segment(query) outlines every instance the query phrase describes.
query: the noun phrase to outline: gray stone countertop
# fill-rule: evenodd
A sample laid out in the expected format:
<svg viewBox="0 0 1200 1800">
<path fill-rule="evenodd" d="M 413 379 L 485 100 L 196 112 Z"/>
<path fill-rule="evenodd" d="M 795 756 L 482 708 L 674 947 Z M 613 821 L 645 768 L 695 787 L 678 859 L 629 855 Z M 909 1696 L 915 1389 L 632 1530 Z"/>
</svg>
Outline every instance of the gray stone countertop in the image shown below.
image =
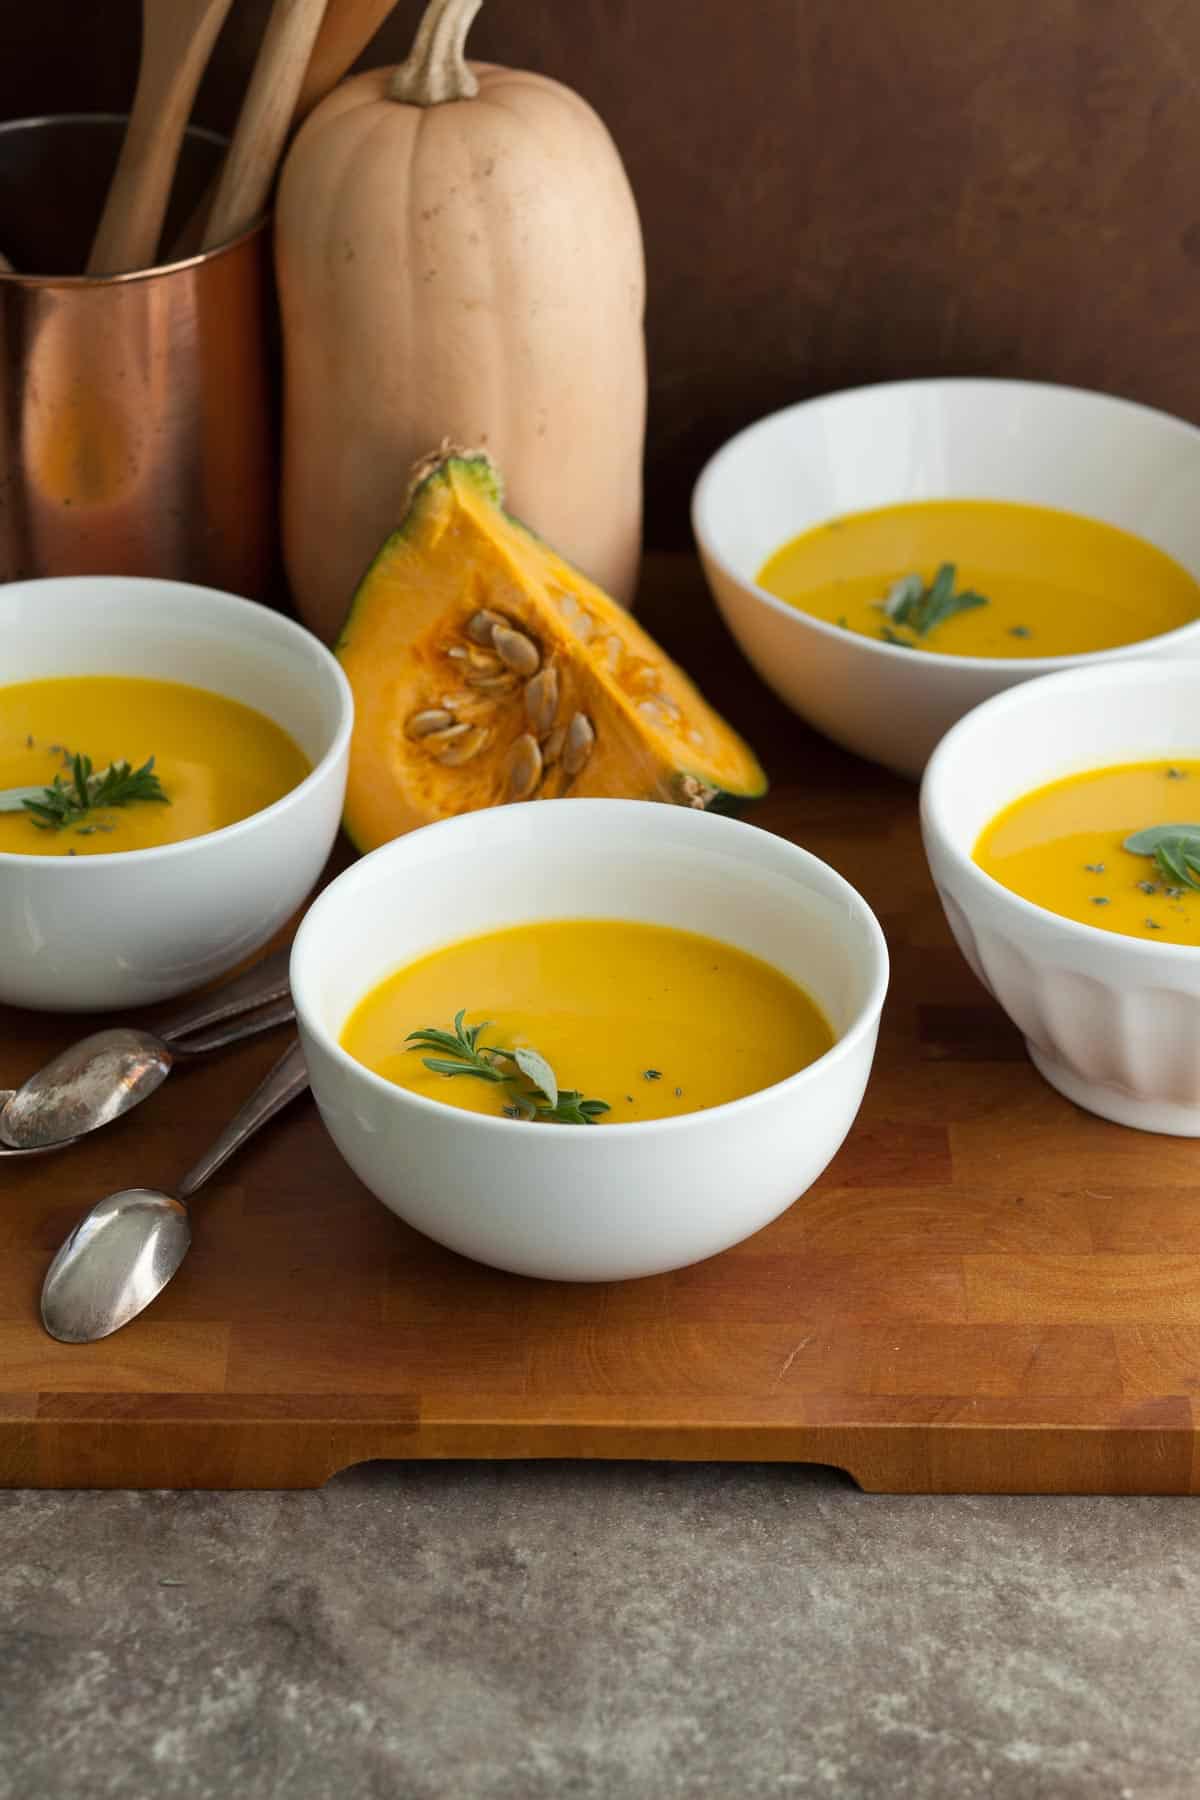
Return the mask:
<svg viewBox="0 0 1200 1800">
<path fill-rule="evenodd" d="M 358 1800 L 517 1800 L 667 1797 L 989 1796 L 1001 1800 L 1192 1800 L 1200 1791 L 1200 1513 L 1189 1499 L 866 1497 L 835 1472 L 765 1465 L 471 1464 L 366 1465 L 311 1493 L 0 1492 L 0 1797 L 4 1800 L 170 1796 L 190 1800 Z"/>
</svg>

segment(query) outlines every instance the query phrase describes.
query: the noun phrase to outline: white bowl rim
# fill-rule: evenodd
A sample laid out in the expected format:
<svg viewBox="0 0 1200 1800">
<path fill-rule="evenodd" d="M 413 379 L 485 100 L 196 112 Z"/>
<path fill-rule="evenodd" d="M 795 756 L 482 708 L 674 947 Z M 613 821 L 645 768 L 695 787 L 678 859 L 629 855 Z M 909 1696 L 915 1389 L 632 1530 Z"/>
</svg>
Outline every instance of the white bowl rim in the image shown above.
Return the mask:
<svg viewBox="0 0 1200 1800">
<path fill-rule="evenodd" d="M 864 384 L 815 395 L 774 410 L 747 424 L 725 441 L 705 462 L 693 487 L 690 510 L 693 533 L 705 556 L 732 582 L 779 615 L 842 643 L 849 639 L 868 654 L 913 662 L 927 669 L 977 670 L 981 673 L 1028 674 L 1030 679 L 1076 667 L 1102 666 L 1127 658 L 1132 650 L 1143 645 L 1161 645 L 1199 634 L 1200 617 L 1173 629 L 1102 650 L 1075 652 L 1049 657 L 969 657 L 892 644 L 841 628 L 782 600 L 732 568 L 712 544 L 700 520 L 724 460 L 733 456 L 742 440 L 780 419 L 867 393 L 969 388 L 1054 393 L 1100 401 L 1127 412 L 1145 415 L 1185 435 L 1200 438 L 1200 427 L 1158 408 L 1117 395 L 1076 385 L 992 377 L 930 377 Z M 985 501 L 996 496 L 947 496 Z M 1075 517 L 1092 518 L 1087 513 L 1074 513 Z"/>
<path fill-rule="evenodd" d="M 808 865 L 828 876 L 866 930 L 877 959 L 870 991 L 846 1031 L 837 1035 L 828 1050 L 791 1076 L 732 1101 L 656 1120 L 613 1121 L 605 1126 L 602 1139 L 613 1133 L 648 1135 L 695 1127 L 695 1122 L 756 1107 L 849 1056 L 876 1024 L 886 999 L 891 965 L 885 935 L 870 905 L 843 876 L 817 856 L 786 839 L 740 820 L 721 815 L 692 812 L 729 836 L 751 833 L 773 837 Z M 402 859 L 404 846 L 429 834 L 465 833 L 474 814 L 466 813 L 439 820 L 377 848 L 342 872 L 316 897 L 301 921 L 291 948 L 290 981 L 297 1019 L 335 1061 L 376 1090 L 438 1117 L 448 1110 L 446 1103 L 420 1095 L 380 1076 L 347 1052 L 318 1018 L 305 993 L 303 977 L 297 966 L 313 924 L 337 887 L 353 879 L 365 879 L 361 872 L 381 859 Z M 604 809 L 611 815 L 663 804 L 645 801 L 589 798 L 556 800 L 547 804 L 557 807 Z M 456 1108 L 467 1130 L 494 1132 L 509 1130 L 514 1121 Z M 592 1127 L 568 1126 L 572 1132 L 591 1131 Z"/>
<path fill-rule="evenodd" d="M 1048 689 L 1077 688 L 1102 690 L 1128 684 L 1128 678 L 1141 682 L 1152 679 L 1164 685 L 1184 674 L 1179 666 L 1151 660 L 1129 660 L 1118 667 L 1066 669 L 1005 690 L 979 703 L 955 723 L 938 742 L 925 768 L 919 792 L 919 812 L 923 826 L 938 839 L 939 846 L 959 877 L 983 887 L 1021 915 L 1045 927 L 1047 921 L 1074 942 L 1096 948 L 1097 939 L 1113 939 L 1121 950 L 1149 959 L 1183 958 L 1192 963 L 1200 958 L 1200 946 L 1142 939 L 1076 921 L 1024 898 L 983 869 L 942 822 L 938 789 L 945 780 L 954 755 L 983 716 L 989 720 L 1041 698 Z M 1111 765 L 1101 760 L 1089 766 L 1099 770 Z M 1041 787 L 1059 778 L 1049 773 Z M 1029 794 L 1038 791 L 1036 786 L 1024 791 Z"/>
<path fill-rule="evenodd" d="M 149 576 L 85 576 L 42 577 L 52 582 L 111 583 L 123 589 L 159 589 L 165 586 L 186 594 L 203 596 L 205 606 L 216 602 L 236 611 L 245 607 L 270 618 L 286 638 L 303 643 L 332 674 L 339 701 L 339 719 L 330 745 L 301 781 L 272 803 L 226 826 L 163 844 L 122 851 L 95 852 L 79 857 L 0 851 L 0 869 L 57 866 L 75 870 L 93 865 L 139 868 L 196 851 L 196 845 L 230 841 L 293 804 L 324 777 L 329 767 L 343 755 L 354 724 L 353 694 L 343 668 L 326 645 L 303 625 L 262 602 L 202 585 Z M 11 589 L 41 586 L 39 579 L 9 584 Z M 0 586 L 0 606 L 2 610 L 5 590 Z M 261 709 L 281 730 L 280 722 Z"/>
</svg>

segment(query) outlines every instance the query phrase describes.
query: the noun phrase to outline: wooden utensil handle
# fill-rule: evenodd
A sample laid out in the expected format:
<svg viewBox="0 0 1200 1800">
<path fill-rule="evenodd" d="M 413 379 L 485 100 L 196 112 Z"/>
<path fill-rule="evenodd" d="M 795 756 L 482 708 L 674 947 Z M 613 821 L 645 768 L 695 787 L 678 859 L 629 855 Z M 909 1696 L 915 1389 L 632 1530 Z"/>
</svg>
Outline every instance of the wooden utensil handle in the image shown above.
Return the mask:
<svg viewBox="0 0 1200 1800">
<path fill-rule="evenodd" d="M 327 0 L 327 5 L 293 113 L 291 127 L 294 131 L 345 75 L 393 9 L 396 0 Z M 171 249 L 174 260 L 196 253 L 205 237 L 205 228 L 219 181 L 217 176 L 209 184 Z"/>
<path fill-rule="evenodd" d="M 214 43 L 232 0 L 170 0 L 167 6 L 144 0 L 142 53 L 134 102 L 126 134 L 87 264 L 88 275 L 103 275 L 153 266 L 189 111 Z"/>
<path fill-rule="evenodd" d="M 206 249 L 229 240 L 251 226 L 265 205 L 328 0 L 275 0 L 205 231 L 202 247 Z"/>
</svg>

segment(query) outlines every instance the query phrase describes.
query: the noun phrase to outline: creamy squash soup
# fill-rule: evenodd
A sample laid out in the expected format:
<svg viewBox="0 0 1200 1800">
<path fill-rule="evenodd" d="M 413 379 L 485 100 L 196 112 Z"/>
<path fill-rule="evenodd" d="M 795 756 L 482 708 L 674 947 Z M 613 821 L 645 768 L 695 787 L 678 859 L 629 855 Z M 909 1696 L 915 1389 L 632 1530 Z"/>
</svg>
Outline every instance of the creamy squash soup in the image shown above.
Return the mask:
<svg viewBox="0 0 1200 1800">
<path fill-rule="evenodd" d="M 282 727 L 254 709 L 220 695 L 184 684 L 137 677 L 81 675 L 0 686 L 0 853 L 79 856 L 149 848 L 203 835 L 241 820 L 282 798 L 311 771 L 308 760 Z"/>
<path fill-rule="evenodd" d="M 532 1121 L 584 1124 L 643 1121 L 701 1110 L 745 1096 L 791 1076 L 831 1048 L 835 1034 L 816 1003 L 787 977 L 757 957 L 705 936 L 658 925 L 600 919 L 567 919 L 502 929 L 448 945 L 394 972 L 365 996 L 344 1027 L 341 1045 L 366 1067 L 405 1089 L 471 1111 Z"/>
<path fill-rule="evenodd" d="M 1062 510 L 982 499 L 904 503 L 833 519 L 792 539 L 769 557 L 756 577 L 759 585 L 775 596 L 827 623 L 899 646 L 968 657 L 1030 658 L 1103 650 L 1159 635 L 1200 618 L 1200 583 L 1169 556 L 1128 532 Z"/>
<path fill-rule="evenodd" d="M 1179 759 L 1172 762 L 1132 763 L 1097 769 L 1056 781 L 1021 797 L 988 824 L 975 846 L 974 858 L 981 868 L 1019 896 L 1062 916 L 1094 927 L 1154 941 L 1200 946 L 1200 822 L 1200 759 Z"/>
</svg>

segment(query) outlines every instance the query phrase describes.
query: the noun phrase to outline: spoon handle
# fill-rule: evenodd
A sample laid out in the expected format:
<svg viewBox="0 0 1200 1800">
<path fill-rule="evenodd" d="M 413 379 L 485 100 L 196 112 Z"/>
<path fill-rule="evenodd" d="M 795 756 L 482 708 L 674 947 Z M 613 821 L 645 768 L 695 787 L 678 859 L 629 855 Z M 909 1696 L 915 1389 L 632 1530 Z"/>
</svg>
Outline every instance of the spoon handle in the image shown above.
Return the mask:
<svg viewBox="0 0 1200 1800">
<path fill-rule="evenodd" d="M 265 957 L 238 976 L 216 989 L 201 995 L 154 1027 L 156 1034 L 175 1049 L 177 1039 L 207 1026 L 240 1016 L 267 1002 L 285 998 L 289 993 L 288 973 L 290 949 L 284 948 Z M 194 1044 L 178 1048 L 194 1049 Z M 220 1047 L 215 1043 L 203 1047 Z"/>
<path fill-rule="evenodd" d="M 173 1039 L 169 1048 L 175 1058 L 188 1058 L 216 1051 L 295 1020 L 295 1009 L 289 994 L 270 1002 L 257 1010 L 240 1014 L 209 1029 L 183 1039 Z"/>
<path fill-rule="evenodd" d="M 299 1040 L 295 1038 L 287 1050 L 212 1145 L 183 1178 L 177 1189 L 178 1197 L 185 1202 L 266 1123 L 308 1087 L 308 1074 Z"/>
</svg>

